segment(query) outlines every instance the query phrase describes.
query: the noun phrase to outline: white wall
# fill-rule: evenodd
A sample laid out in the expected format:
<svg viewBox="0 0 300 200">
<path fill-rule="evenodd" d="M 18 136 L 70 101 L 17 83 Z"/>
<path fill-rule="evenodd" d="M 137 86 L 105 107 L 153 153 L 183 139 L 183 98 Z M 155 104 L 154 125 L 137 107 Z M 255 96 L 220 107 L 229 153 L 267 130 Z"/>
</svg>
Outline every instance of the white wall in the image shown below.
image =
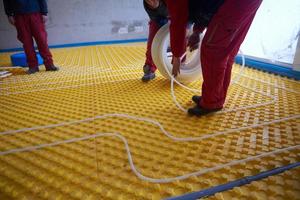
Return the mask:
<svg viewBox="0 0 300 200">
<path fill-rule="evenodd" d="M 50 21 L 47 26 L 50 45 L 87 42 L 124 39 L 147 38 L 147 25 L 148 17 L 145 12 L 142 5 L 142 0 L 48 0 Z M 300 34 L 300 0 L 264 0 L 258 12 L 246 38 L 242 46 L 243 52 L 248 55 L 288 63 L 293 63 L 297 42 L 297 38 Z M 0 0 L 0 49 L 21 47 L 21 43 L 17 41 L 15 28 L 8 24 L 3 8 L 3 2 Z"/>
<path fill-rule="evenodd" d="M 246 55 L 267 59 L 274 61 L 278 61 L 288 63 L 293 63 L 295 51 L 296 51 L 297 41 L 300 34 L 300 0 L 263 0 L 263 2 L 257 13 L 252 25 L 244 42 L 241 48 Z"/>
<path fill-rule="evenodd" d="M 87 42 L 127 39 L 146 38 L 147 36 L 147 27 L 148 17 L 145 12 L 141 0 L 59 0 L 48 0 L 49 14 L 49 22 L 47 25 L 48 36 L 50 45 Z M 7 23 L 7 19 L 4 13 L 3 2 L 2 0 L 0 2 L 0 49 L 21 47 L 21 43 L 17 41 L 15 28 Z"/>
<path fill-rule="evenodd" d="M 293 69 L 296 71 L 300 71 L 300 36 L 298 39 L 298 44 L 297 44 L 295 56 L 293 64 Z"/>
</svg>

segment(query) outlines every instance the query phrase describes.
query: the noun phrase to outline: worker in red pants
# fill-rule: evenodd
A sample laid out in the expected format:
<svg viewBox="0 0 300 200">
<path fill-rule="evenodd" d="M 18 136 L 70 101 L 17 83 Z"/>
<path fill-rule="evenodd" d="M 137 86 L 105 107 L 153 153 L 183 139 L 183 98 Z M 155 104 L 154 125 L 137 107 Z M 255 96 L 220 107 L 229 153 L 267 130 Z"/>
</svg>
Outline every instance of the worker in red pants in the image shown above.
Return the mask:
<svg viewBox="0 0 300 200">
<path fill-rule="evenodd" d="M 147 45 L 146 55 L 146 59 L 145 63 L 143 67 L 144 74 L 142 78 L 142 81 L 146 82 L 155 78 L 155 72 L 157 68 L 154 63 L 152 59 L 151 50 L 152 42 L 157 32 L 162 26 L 168 22 L 168 18 L 167 20 L 168 15 L 167 8 L 163 0 L 145 0 L 143 1 L 144 7 L 150 19 L 149 24 L 149 31 Z"/>
<path fill-rule="evenodd" d="M 222 109 L 225 101 L 227 92 L 231 77 L 231 71 L 235 56 L 238 52 L 239 48 L 245 37 L 253 20 L 257 10 L 263 0 L 199 0 L 195 3 L 199 3 L 199 9 L 198 13 L 201 17 L 202 8 L 206 6 L 208 7 L 218 5 L 207 17 L 209 20 L 206 33 L 202 42 L 201 51 L 201 58 L 203 79 L 202 90 L 202 96 L 193 96 L 192 100 L 198 105 L 188 110 L 188 114 L 199 116 L 218 111 Z M 171 46 L 173 57 L 173 68 L 172 72 L 174 76 L 180 73 L 180 68 L 181 62 L 180 57 L 185 53 L 185 34 L 189 13 L 189 0 L 166 0 L 171 22 L 170 28 Z M 204 6 L 200 6 L 201 2 Z"/>
<path fill-rule="evenodd" d="M 3 0 L 4 5 L 6 14 L 10 23 L 16 27 L 18 38 L 23 44 L 23 46 L 26 56 L 29 69 L 27 72 L 29 75 L 35 73 L 39 71 L 38 63 L 34 47 L 33 38 L 35 39 L 38 49 L 44 61 L 46 71 L 57 71 L 58 67 L 54 66 L 51 53 L 48 46 L 47 39 L 47 33 L 45 29 L 45 23 L 47 20 L 47 13 L 48 13 L 46 0 Z"/>
<path fill-rule="evenodd" d="M 152 59 L 151 50 L 152 42 L 156 34 L 160 28 L 168 22 L 168 14 L 167 7 L 164 1 L 162 0 L 145 0 L 143 1 L 144 7 L 150 19 L 149 24 L 149 33 L 147 42 L 146 59 L 145 63 L 143 67 L 144 74 L 142 78 L 142 81 L 146 82 L 155 78 L 155 72 L 157 68 L 154 63 Z M 187 44 L 191 51 L 197 49 L 200 39 L 200 34 L 202 33 L 206 26 L 203 26 L 199 21 L 195 21 L 194 20 L 195 24 L 193 27 L 193 32 L 188 38 L 188 44 Z M 189 22 L 192 23 L 193 19 L 189 19 Z"/>
</svg>

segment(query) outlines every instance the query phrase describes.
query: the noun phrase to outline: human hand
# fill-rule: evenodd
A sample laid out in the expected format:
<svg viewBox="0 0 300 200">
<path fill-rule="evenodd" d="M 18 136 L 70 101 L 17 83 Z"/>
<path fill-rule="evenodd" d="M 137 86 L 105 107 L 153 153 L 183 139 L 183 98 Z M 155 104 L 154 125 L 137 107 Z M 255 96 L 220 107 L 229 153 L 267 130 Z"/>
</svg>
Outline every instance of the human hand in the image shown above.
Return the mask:
<svg viewBox="0 0 300 200">
<path fill-rule="evenodd" d="M 15 20 L 13 16 L 9 16 L 8 19 L 9 23 L 14 26 L 15 26 Z"/>
<path fill-rule="evenodd" d="M 199 48 L 200 37 L 198 33 L 193 32 L 188 39 L 188 43 L 187 45 L 189 48 L 190 52 L 191 52 Z"/>
<path fill-rule="evenodd" d="M 47 23 L 48 19 L 48 16 L 46 15 L 42 15 L 42 19 L 44 24 Z"/>
<path fill-rule="evenodd" d="M 151 9 L 156 9 L 159 5 L 159 0 L 145 0 L 148 5 Z"/>
<path fill-rule="evenodd" d="M 173 57 L 172 64 L 173 64 L 172 73 L 174 76 L 175 78 L 179 73 L 180 75 L 180 71 L 181 61 L 180 57 Z"/>
</svg>

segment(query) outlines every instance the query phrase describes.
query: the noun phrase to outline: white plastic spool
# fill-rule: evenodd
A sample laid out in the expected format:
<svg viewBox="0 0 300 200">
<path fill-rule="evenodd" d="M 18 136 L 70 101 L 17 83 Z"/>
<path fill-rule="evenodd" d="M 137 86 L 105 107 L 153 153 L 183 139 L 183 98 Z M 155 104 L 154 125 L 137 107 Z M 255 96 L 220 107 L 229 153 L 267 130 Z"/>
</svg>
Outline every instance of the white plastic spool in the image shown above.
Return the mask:
<svg viewBox="0 0 300 200">
<path fill-rule="evenodd" d="M 171 25 L 168 23 L 161 27 L 155 36 L 153 40 L 151 49 L 152 57 L 154 63 L 161 74 L 166 78 L 170 79 L 170 74 L 172 74 L 172 67 L 171 60 L 168 56 L 167 50 L 169 45 L 170 39 L 169 26 Z M 191 58 L 186 61 L 184 65 L 181 66 L 180 73 L 176 78 L 177 82 L 188 83 L 193 82 L 198 80 L 202 77 L 200 57 L 200 48 L 198 48 L 192 56 Z"/>
<path fill-rule="evenodd" d="M 174 82 L 180 86 L 188 90 L 199 94 L 201 90 L 194 89 L 187 86 L 184 84 L 199 80 L 202 75 L 201 68 L 200 55 L 201 43 L 203 38 L 203 34 L 200 38 L 199 48 L 195 52 L 180 68 L 180 73 L 175 79 L 172 73 L 172 67 L 171 60 L 168 55 L 167 49 L 170 43 L 169 22 L 161 28 L 160 29 L 155 36 L 153 40 L 151 51 L 153 60 L 158 69 L 163 76 L 171 80 L 171 96 L 174 102 L 179 109 L 186 113 L 187 113 L 187 109 L 183 108 L 177 100 L 174 91 Z M 243 73 L 245 66 L 245 58 L 241 50 L 240 51 L 242 58 L 242 68 L 238 74 L 230 84 L 237 84 L 240 78 Z M 236 108 L 231 110 L 224 111 L 218 112 L 220 113 L 237 110 Z M 182 57 L 186 55 L 185 53 Z M 248 88 L 242 85 L 241 86 Z"/>
</svg>

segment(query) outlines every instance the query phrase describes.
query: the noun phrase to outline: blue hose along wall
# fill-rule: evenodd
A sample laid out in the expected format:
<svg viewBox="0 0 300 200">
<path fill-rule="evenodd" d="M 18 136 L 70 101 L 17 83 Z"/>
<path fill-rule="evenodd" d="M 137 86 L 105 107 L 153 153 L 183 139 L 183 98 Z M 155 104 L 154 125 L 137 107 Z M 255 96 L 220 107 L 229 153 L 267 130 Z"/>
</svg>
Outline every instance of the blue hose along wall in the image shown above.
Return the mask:
<svg viewBox="0 0 300 200">
<path fill-rule="evenodd" d="M 292 168 L 300 167 L 300 162 L 296 162 L 298 163 L 289 164 L 289 165 L 277 168 L 267 171 L 257 174 L 257 175 L 245 177 L 228 183 L 216 186 L 200 191 L 186 194 L 181 196 L 169 198 L 165 200 L 192 200 L 200 198 L 205 197 L 211 196 L 219 192 L 227 191 L 228 190 L 251 183 L 253 181 L 257 181 L 268 177 L 274 175 L 285 172 L 287 170 L 294 169 Z"/>
</svg>

